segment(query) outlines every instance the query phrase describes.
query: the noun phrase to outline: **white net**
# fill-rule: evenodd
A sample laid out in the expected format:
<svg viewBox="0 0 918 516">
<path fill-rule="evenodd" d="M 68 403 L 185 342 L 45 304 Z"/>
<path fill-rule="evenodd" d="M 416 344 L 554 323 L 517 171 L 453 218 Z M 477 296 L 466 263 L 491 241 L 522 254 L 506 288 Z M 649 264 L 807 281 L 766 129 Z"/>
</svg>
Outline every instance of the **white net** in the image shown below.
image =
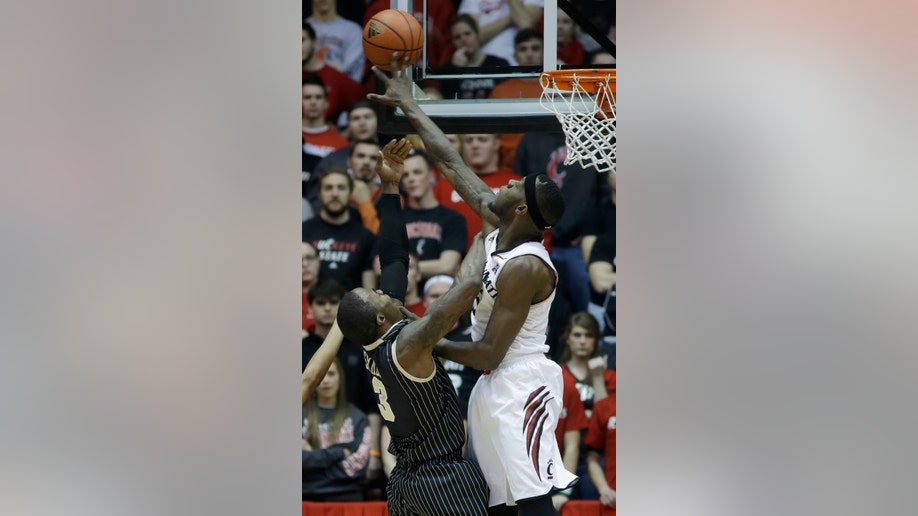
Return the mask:
<svg viewBox="0 0 918 516">
<path fill-rule="evenodd" d="M 559 79 L 552 75 L 546 73 L 541 76 L 543 91 L 540 100 L 542 107 L 555 114 L 562 126 L 568 151 L 564 164 L 577 163 L 585 168 L 592 165 L 598 172 L 615 172 L 616 162 L 616 146 L 615 135 L 616 125 L 614 84 L 615 78 L 614 71 L 607 73 L 592 71 L 581 73 L 573 71 L 573 79 Z M 590 93 L 595 89 L 598 93 Z M 560 89 L 558 81 L 562 82 Z"/>
</svg>

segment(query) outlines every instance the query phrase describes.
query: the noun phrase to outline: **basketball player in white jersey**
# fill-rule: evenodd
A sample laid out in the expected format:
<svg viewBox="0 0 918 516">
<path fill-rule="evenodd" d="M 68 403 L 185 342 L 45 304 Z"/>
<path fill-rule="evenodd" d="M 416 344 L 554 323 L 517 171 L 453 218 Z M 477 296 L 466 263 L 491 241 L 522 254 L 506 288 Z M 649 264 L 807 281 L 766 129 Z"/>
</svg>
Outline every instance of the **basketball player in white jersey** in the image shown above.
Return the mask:
<svg viewBox="0 0 918 516">
<path fill-rule="evenodd" d="M 495 194 L 465 163 L 433 121 L 421 110 L 411 94 L 411 85 L 402 70 L 404 64 L 393 59 L 392 79 L 374 66 L 373 71 L 386 87 L 385 95 L 369 94 L 368 99 L 401 108 L 422 139 L 429 155 L 444 176 L 465 201 L 485 221 L 499 228 L 485 238 L 486 261 L 482 287 L 473 309 L 473 342 L 439 341 L 435 351 L 444 358 L 485 371 L 471 393 L 469 412 L 469 450 L 482 469 L 490 489 L 488 514 L 557 515 L 551 501 L 551 492 L 571 486 L 578 478 L 565 469 L 554 434 L 562 407 L 563 384 L 560 366 L 544 356 L 549 348 L 545 341 L 549 309 L 555 294 L 557 274 L 541 241 L 545 230 L 559 219 L 564 209 L 563 197 L 557 186 L 544 174 L 511 181 Z"/>
</svg>

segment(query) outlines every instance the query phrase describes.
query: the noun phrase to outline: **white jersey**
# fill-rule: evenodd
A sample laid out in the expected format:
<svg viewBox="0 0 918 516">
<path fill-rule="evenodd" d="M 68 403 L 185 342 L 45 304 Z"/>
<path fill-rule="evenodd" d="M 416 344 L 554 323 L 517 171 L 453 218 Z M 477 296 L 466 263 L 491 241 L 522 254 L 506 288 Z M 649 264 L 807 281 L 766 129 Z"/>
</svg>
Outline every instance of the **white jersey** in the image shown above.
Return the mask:
<svg viewBox="0 0 918 516">
<path fill-rule="evenodd" d="M 556 292 L 557 280 L 557 272 L 552 264 L 547 251 L 540 242 L 526 242 L 511 249 L 496 250 L 498 230 L 494 230 L 485 239 L 486 260 L 481 289 L 472 312 L 472 337 L 475 341 L 482 339 L 491 316 L 497 294 L 497 280 L 505 264 L 514 258 L 526 255 L 533 255 L 539 258 L 551 269 L 554 276 L 554 283 L 552 292 L 546 299 L 529 307 L 529 312 L 523 326 L 515 337 L 501 362 L 501 366 L 514 358 L 530 355 L 543 355 L 549 351 L 546 339 L 549 311 Z"/>
</svg>

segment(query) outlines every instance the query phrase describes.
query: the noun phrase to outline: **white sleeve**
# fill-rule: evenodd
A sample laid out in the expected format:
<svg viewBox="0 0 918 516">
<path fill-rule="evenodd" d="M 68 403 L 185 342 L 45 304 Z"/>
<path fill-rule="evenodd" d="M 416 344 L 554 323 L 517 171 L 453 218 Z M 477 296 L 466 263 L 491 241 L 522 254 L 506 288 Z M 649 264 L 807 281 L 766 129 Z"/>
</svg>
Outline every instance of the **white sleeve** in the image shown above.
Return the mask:
<svg viewBox="0 0 918 516">
<path fill-rule="evenodd" d="M 457 14 L 463 14 L 467 13 L 480 15 L 480 4 L 479 0 L 462 0 L 458 10 L 457 9 Z M 536 0 L 539 1 L 544 1 L 542 0 Z"/>
</svg>

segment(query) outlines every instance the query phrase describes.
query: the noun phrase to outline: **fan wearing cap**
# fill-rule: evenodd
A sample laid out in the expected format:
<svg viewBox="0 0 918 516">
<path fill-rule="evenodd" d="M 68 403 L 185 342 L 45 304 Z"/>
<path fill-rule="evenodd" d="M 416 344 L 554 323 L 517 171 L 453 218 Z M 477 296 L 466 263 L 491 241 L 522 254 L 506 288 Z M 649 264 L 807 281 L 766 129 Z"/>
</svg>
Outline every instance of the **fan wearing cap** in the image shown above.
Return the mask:
<svg viewBox="0 0 918 516">
<path fill-rule="evenodd" d="M 544 174 L 528 176 L 522 180 L 511 180 L 495 194 L 462 159 L 436 125 L 420 108 L 411 92 L 411 83 L 394 58 L 392 78 L 374 66 L 373 71 L 386 87 L 385 95 L 369 94 L 367 98 L 401 109 L 424 143 L 429 156 L 445 178 L 467 204 L 484 221 L 498 227 L 485 238 L 486 260 L 481 289 L 472 310 L 472 342 L 439 341 L 435 349 L 442 357 L 485 371 L 472 390 L 469 409 L 470 453 L 476 458 L 490 489 L 488 505 L 490 514 L 549 515 L 557 514 L 551 500 L 552 491 L 571 487 L 578 478 L 565 468 L 554 434 L 562 408 L 563 382 L 560 366 L 546 357 L 549 347 L 546 342 L 549 309 L 557 287 L 557 273 L 542 242 L 544 232 L 559 220 L 564 210 L 564 200 L 558 186 Z"/>
</svg>

